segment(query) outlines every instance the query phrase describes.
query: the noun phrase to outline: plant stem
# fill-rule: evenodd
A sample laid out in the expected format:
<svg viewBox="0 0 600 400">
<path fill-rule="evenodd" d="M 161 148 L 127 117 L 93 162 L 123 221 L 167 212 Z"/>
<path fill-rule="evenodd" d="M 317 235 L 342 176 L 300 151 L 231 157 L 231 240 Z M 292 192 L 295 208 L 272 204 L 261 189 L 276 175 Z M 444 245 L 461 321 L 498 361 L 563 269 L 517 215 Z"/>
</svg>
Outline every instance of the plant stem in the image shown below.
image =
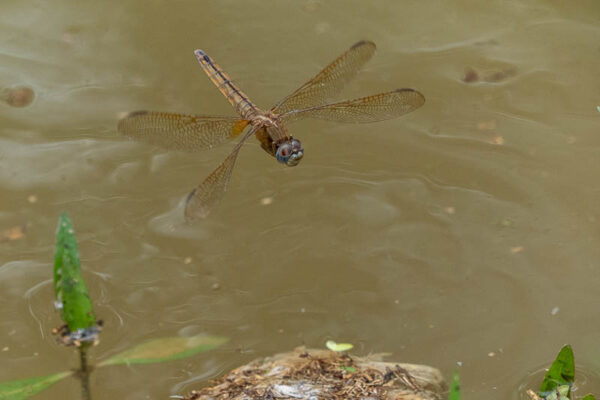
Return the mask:
<svg viewBox="0 0 600 400">
<path fill-rule="evenodd" d="M 87 362 L 87 347 L 85 344 L 79 347 L 80 359 L 80 374 L 82 390 L 82 400 L 91 400 L 90 383 L 90 376 L 88 367 Z"/>
</svg>

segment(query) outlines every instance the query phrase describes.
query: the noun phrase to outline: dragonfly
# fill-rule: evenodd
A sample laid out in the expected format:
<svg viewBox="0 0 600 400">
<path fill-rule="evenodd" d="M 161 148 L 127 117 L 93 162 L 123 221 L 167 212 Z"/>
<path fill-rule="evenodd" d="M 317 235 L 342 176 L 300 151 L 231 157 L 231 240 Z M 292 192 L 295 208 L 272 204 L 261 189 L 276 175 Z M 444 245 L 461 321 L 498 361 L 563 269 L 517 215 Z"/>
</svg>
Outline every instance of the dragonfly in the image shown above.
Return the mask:
<svg viewBox="0 0 600 400">
<path fill-rule="evenodd" d="M 257 107 L 229 76 L 203 50 L 195 50 L 195 56 L 208 77 L 234 108 L 238 116 L 217 116 L 195 115 L 153 111 L 133 111 L 118 122 L 118 131 L 128 137 L 168 149 L 184 151 L 198 151 L 212 148 L 235 137 L 241 137 L 229 155 L 196 187 L 187 195 L 184 214 L 187 221 L 204 218 L 220 203 L 227 189 L 237 157 L 244 143 L 253 135 L 257 138 L 263 150 L 286 166 L 297 166 L 304 156 L 304 150 L 300 141 L 289 133 L 286 124 L 306 118 L 310 118 L 349 123 L 370 123 L 396 118 L 416 110 L 424 104 L 425 98 L 418 90 L 403 88 L 346 101 L 330 102 L 373 55 L 377 47 L 370 41 L 359 41 L 292 93 L 280 101 L 267 111 Z"/>
</svg>

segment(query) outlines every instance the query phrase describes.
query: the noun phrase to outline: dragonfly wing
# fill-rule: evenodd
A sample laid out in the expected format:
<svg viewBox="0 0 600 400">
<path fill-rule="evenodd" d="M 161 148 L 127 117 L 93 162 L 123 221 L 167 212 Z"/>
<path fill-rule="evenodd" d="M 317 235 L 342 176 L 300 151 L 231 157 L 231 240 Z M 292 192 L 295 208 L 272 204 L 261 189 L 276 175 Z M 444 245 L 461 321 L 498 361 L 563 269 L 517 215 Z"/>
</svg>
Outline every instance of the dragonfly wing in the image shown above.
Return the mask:
<svg viewBox="0 0 600 400">
<path fill-rule="evenodd" d="M 365 123 L 381 121 L 396 118 L 411 112 L 422 106 L 425 101 L 425 97 L 418 91 L 411 89 L 398 89 L 391 92 L 382 93 L 352 100 L 295 110 L 289 112 L 281 116 L 284 122 L 288 122 L 309 117 L 314 118 L 340 122 L 355 123 Z"/>
<path fill-rule="evenodd" d="M 143 111 L 135 111 L 122 118 L 118 124 L 118 131 L 124 135 L 140 141 L 163 147 L 169 149 L 187 151 L 195 151 L 209 149 L 232 138 L 238 136 L 250 122 L 234 117 L 218 117 L 189 115 L 163 112 Z"/>
<path fill-rule="evenodd" d="M 191 191 L 186 200 L 185 213 L 185 217 L 188 222 L 198 219 L 206 218 L 210 212 L 221 200 L 228 186 L 237 157 L 240 150 L 245 141 L 256 132 L 257 128 L 253 128 L 247 132 L 224 161 L 194 189 Z"/>
<path fill-rule="evenodd" d="M 344 85 L 353 78 L 364 64 L 371 58 L 375 51 L 376 47 L 374 43 L 369 41 L 362 41 L 355 44 L 348 50 L 327 66 L 313 78 L 307 82 L 290 95 L 285 98 L 272 108 L 272 111 L 278 114 L 283 114 L 292 110 L 305 108 L 311 106 L 324 104 L 340 92 Z"/>
</svg>

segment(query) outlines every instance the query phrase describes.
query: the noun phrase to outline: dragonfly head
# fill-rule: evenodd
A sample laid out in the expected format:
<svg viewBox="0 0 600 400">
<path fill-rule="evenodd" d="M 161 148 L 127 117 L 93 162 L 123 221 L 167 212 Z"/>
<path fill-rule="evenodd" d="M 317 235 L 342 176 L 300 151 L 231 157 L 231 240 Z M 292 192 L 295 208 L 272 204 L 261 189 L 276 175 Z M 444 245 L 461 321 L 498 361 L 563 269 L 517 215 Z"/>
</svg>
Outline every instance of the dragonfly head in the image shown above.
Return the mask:
<svg viewBox="0 0 600 400">
<path fill-rule="evenodd" d="M 301 144 L 299 140 L 295 139 L 290 139 L 280 143 L 277 148 L 275 156 L 278 161 L 285 164 L 289 166 L 294 166 L 299 163 L 303 156 L 303 149 Z"/>
</svg>

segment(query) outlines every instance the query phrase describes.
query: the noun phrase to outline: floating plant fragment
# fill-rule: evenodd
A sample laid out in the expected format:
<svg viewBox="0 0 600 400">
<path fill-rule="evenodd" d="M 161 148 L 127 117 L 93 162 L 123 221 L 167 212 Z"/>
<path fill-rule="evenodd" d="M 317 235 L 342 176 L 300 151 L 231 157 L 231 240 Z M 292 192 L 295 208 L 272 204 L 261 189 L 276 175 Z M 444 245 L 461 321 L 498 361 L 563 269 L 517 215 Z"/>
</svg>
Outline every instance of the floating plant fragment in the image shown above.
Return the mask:
<svg viewBox="0 0 600 400">
<path fill-rule="evenodd" d="M 228 341 L 228 338 L 219 336 L 198 335 L 190 337 L 169 337 L 151 340 L 140 344 L 113 356 L 98 365 L 102 366 L 120 364 L 146 364 L 179 359 L 187 357 L 216 348 Z"/>
<path fill-rule="evenodd" d="M 337 343 L 333 340 L 329 340 L 326 342 L 326 346 L 329 350 L 337 352 L 342 352 L 350 350 L 354 347 L 352 344 L 348 343 Z"/>
</svg>

